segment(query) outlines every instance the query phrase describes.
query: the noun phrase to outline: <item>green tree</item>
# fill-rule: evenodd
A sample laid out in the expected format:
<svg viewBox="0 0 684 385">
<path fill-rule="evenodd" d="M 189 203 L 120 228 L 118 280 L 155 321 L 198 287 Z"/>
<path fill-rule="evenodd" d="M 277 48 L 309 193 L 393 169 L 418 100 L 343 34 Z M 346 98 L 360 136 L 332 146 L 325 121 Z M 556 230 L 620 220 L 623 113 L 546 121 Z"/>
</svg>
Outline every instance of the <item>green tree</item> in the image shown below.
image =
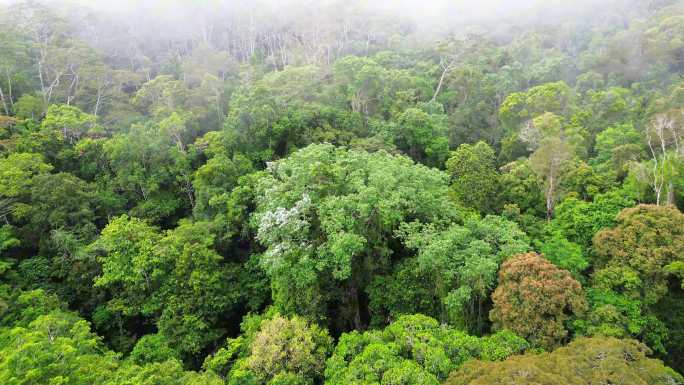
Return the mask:
<svg viewBox="0 0 684 385">
<path fill-rule="evenodd" d="M 546 216 L 548 221 L 553 217 L 555 205 L 561 194 L 560 187 L 567 170 L 570 161 L 574 158 L 577 147 L 578 135 L 573 133 L 571 129 L 566 128 L 560 117 L 551 113 L 545 113 L 532 120 L 521 132 L 521 138 L 534 150 L 529 159 L 530 167 L 544 183 L 544 192 L 546 204 Z"/>
<path fill-rule="evenodd" d="M 85 113 L 76 107 L 68 105 L 51 105 L 48 109 L 45 117 L 41 122 L 41 130 L 57 133 L 59 141 L 67 144 L 72 145 L 83 136 L 99 129 L 96 125 L 96 117 L 92 115 Z"/>
<path fill-rule="evenodd" d="M 195 203 L 194 211 L 195 216 L 205 219 L 211 219 L 225 208 L 226 201 L 231 190 L 238 185 L 238 178 L 253 171 L 252 165 L 248 158 L 238 154 L 231 158 L 223 154 L 218 154 L 213 156 L 203 165 L 196 170 L 193 177 L 193 186 L 195 197 Z"/>
<path fill-rule="evenodd" d="M 475 218 L 467 219 L 463 225 L 451 225 L 444 229 L 438 229 L 433 226 L 421 226 L 416 223 L 403 225 L 399 232 L 407 247 L 418 251 L 412 261 L 398 265 L 392 276 L 382 276 L 375 279 L 369 293 L 375 323 L 384 323 L 385 319 L 393 319 L 402 314 L 422 312 L 461 329 L 481 334 L 487 326 L 486 320 L 490 304 L 489 297 L 496 283 L 496 274 L 500 263 L 510 256 L 528 251 L 529 247 L 526 237 L 516 224 L 496 216 L 488 216 L 483 219 Z M 413 297 L 416 301 L 407 301 L 407 296 Z"/>
<path fill-rule="evenodd" d="M 525 340 L 508 331 L 503 331 L 488 337 L 481 338 L 470 336 L 461 331 L 442 325 L 432 318 L 422 315 L 405 315 L 381 331 L 354 332 L 342 334 L 332 356 L 326 362 L 326 385 L 357 383 L 390 383 L 436 385 L 445 379 L 449 373 L 471 358 L 480 358 L 484 360 L 502 360 L 514 354 L 524 352 L 529 346 Z"/>
<path fill-rule="evenodd" d="M 236 338 L 229 338 L 225 346 L 206 359 L 204 363 L 205 368 L 226 377 L 228 384 L 311 384 L 321 382 L 326 358 L 330 355 L 333 344 L 326 330 L 297 316 L 288 319 L 270 310 L 264 316 L 250 315 L 244 318 L 241 328 L 244 333 Z"/>
<path fill-rule="evenodd" d="M 491 213 L 495 211 L 498 203 L 494 197 L 498 191 L 499 183 L 494 150 L 485 143 L 481 141 L 474 145 L 462 144 L 454 151 L 446 162 L 446 168 L 452 179 L 451 190 L 457 201 L 467 207 L 473 208 L 482 213 Z"/>
<path fill-rule="evenodd" d="M 555 212 L 555 216 L 551 223 L 551 227 L 558 230 L 569 240 L 574 243 L 581 245 L 585 251 L 591 247 L 593 236 L 601 229 L 614 226 L 619 212 L 625 208 L 631 207 L 636 203 L 629 193 L 623 190 L 614 190 L 607 193 L 597 195 L 592 202 L 587 202 L 573 197 L 569 197 L 562 201 L 557 207 Z"/>
<path fill-rule="evenodd" d="M 533 87 L 524 92 L 513 93 L 507 96 L 501 105 L 499 114 L 504 126 L 511 130 L 519 129 L 527 122 L 545 113 L 552 113 L 561 116 L 567 116 L 575 107 L 575 96 L 571 88 L 563 82 L 553 82 Z"/>
<path fill-rule="evenodd" d="M 115 135 L 103 143 L 103 151 L 107 160 L 107 166 L 113 172 L 107 179 L 111 189 L 126 199 L 132 215 L 150 219 L 158 223 L 174 219 L 177 213 L 190 209 L 194 201 L 192 186 L 191 154 L 183 150 L 184 144 L 164 130 L 164 124 L 149 123 L 143 124 L 134 124 L 128 132 Z"/>
<path fill-rule="evenodd" d="M 251 354 L 246 361 L 246 366 L 254 372 L 255 376 L 265 382 L 283 372 L 293 373 L 306 379 L 322 378 L 324 363 L 332 347 L 332 339 L 328 336 L 326 331 L 315 325 L 309 325 L 304 319 L 297 317 L 289 319 L 277 316 L 269 320 L 262 322 L 260 330 L 255 336 L 250 347 Z"/>
<path fill-rule="evenodd" d="M 180 356 L 176 350 L 171 348 L 166 337 L 161 334 L 147 334 L 138 340 L 135 345 L 129 356 L 130 360 L 139 365 L 142 365 L 152 363 L 161 363 L 173 359 L 180 360 Z"/>
<path fill-rule="evenodd" d="M 396 118 L 397 131 L 395 135 L 395 144 L 412 158 L 416 161 L 425 163 L 429 166 L 441 168 L 448 155 L 449 148 L 447 134 L 446 117 L 442 112 L 430 113 L 418 108 L 410 108 L 405 110 L 400 114 Z"/>
<path fill-rule="evenodd" d="M 682 246 L 684 230 L 682 226 L 684 216 L 675 208 L 646 205 L 625 209 L 618 215 L 615 227 L 601 230 L 594 237 L 595 271 L 592 277 L 592 287 L 590 292 L 591 308 L 586 325 L 579 325 L 589 333 L 639 337 L 652 348 L 660 352 L 677 348 L 681 340 L 671 340 L 669 328 L 658 316 L 662 314 L 660 301 L 669 296 L 679 296 L 679 287 L 672 288 L 672 282 L 681 279 L 677 273 L 683 254 Z M 668 316 L 669 325 L 676 325 L 677 321 Z"/>
<path fill-rule="evenodd" d="M 622 124 L 624 125 L 610 126 L 596 135 L 596 142 L 595 146 L 596 156 L 593 160 L 595 163 L 606 166 L 618 176 L 624 178 L 628 170 L 629 161 L 638 161 L 644 157 L 645 153 L 641 135 L 631 124 Z"/>
<path fill-rule="evenodd" d="M 378 112 L 379 108 L 379 101 L 382 101 L 384 97 L 384 85 L 387 75 L 385 69 L 370 58 L 366 58 L 353 56 L 348 56 L 336 61 L 334 68 L 334 73 L 336 81 L 339 85 L 339 92 L 350 107 L 353 112 L 359 113 L 366 117 L 370 116 Z"/>
<path fill-rule="evenodd" d="M 110 310 L 129 317 L 138 315 L 156 322 L 160 332 L 167 339 L 170 346 L 182 353 L 190 354 L 198 352 L 208 343 L 216 339 L 222 333 L 216 323 L 222 314 L 238 301 L 237 293 L 231 290 L 231 277 L 235 277 L 237 266 L 223 263 L 223 258 L 213 250 L 214 237 L 209 230 L 209 224 L 184 222 L 175 229 L 162 234 L 155 228 L 136 218 L 130 218 L 124 215 L 111 221 L 91 248 L 97 253 L 97 257 L 102 266 L 102 274 L 95 279 L 95 285 L 106 289 L 113 295 L 107 306 Z"/>
<path fill-rule="evenodd" d="M 0 332 L 0 347 L 3 359 L 0 360 L 0 379 L 3 383 L 20 385 L 61 383 L 66 384 L 106 384 L 112 372 L 117 369 L 117 354 L 106 351 L 100 339 L 91 332 L 88 323 L 72 314 L 59 311 L 54 311 L 38 317 L 27 325 L 10 328 L 3 328 Z"/>
<path fill-rule="evenodd" d="M 605 229 L 596 234 L 594 238 L 594 249 L 596 253 L 595 266 L 599 269 L 611 267 L 621 267 L 633 270 L 644 285 L 638 295 L 646 305 L 653 305 L 666 294 L 668 290 L 670 271 L 667 267 L 684 261 L 684 215 L 675 208 L 671 207 L 661 207 L 646 205 L 640 205 L 636 207 L 623 210 L 617 217 L 617 225 L 611 229 Z"/>
<path fill-rule="evenodd" d="M 651 353 L 647 347 L 634 340 L 623 340 L 612 338 L 580 338 L 550 353 L 532 354 L 512 357 L 502 362 L 487 362 L 472 360 L 451 375 L 445 384 L 452 385 L 480 385 L 496 383 L 537 384 L 549 385 L 564 384 L 573 385 L 607 383 L 651 384 L 660 385 L 681 383 L 684 378 L 673 370 L 663 365 L 661 361 L 646 357 Z"/>
<path fill-rule="evenodd" d="M 418 220 L 424 223 L 439 222 L 456 217 L 456 210 L 446 197 L 446 175 L 436 170 L 417 165 L 407 158 L 380 152 L 370 154 L 326 145 L 312 145 L 281 161 L 270 164 L 267 172 L 259 182 L 256 214 L 252 222 L 258 226 L 257 239 L 267 248 L 261 257 L 261 263 L 271 278 L 274 304 L 282 310 L 319 317 L 328 316 L 325 307 L 338 309 L 336 321 L 341 329 L 363 328 L 368 314 L 365 291 L 373 276 L 389 265 L 391 255 L 402 250 L 395 233 L 402 223 Z"/>
<path fill-rule="evenodd" d="M 43 158 L 40 154 L 30 153 L 13 153 L 0 159 L 0 195 L 5 198 L 15 198 L 30 191 L 30 184 L 34 175 L 47 173 L 54 168 L 50 165 L 45 163 Z"/>
</svg>

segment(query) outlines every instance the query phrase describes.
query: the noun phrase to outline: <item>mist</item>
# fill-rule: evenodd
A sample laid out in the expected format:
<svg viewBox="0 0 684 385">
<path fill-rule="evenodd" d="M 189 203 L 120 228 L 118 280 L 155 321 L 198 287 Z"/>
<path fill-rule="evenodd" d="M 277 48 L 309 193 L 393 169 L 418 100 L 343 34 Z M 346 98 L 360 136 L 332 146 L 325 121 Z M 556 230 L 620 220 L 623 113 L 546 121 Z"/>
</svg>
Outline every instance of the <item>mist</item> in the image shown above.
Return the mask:
<svg viewBox="0 0 684 385">
<path fill-rule="evenodd" d="M 169 37 L 180 37 L 210 23 L 217 30 L 228 27 L 230 20 L 248 21 L 252 28 L 283 28 L 301 24 L 307 24 L 343 22 L 351 18 L 400 21 L 409 25 L 415 37 L 422 39 L 437 39 L 449 34 L 458 34 L 469 28 L 476 26 L 491 33 L 506 34 L 511 27 L 540 26 L 556 26 L 566 23 L 591 23 L 597 21 L 613 20 L 617 23 L 624 21 L 628 15 L 643 13 L 660 1 L 614 0 L 579 0 L 570 2 L 561 0 L 483 0 L 479 1 L 459 0 L 455 1 L 443 0 L 382 0 L 378 1 L 358 0 L 346 1 L 332 0 L 214 0 L 198 2 L 175 0 L 125 0 L 117 1 L 95 0 L 47 0 L 37 2 L 62 8 L 66 14 L 92 13 L 101 19 L 127 23 L 131 28 L 165 34 Z M 19 3 L 14 0 L 2 0 L 6 4 Z"/>
</svg>

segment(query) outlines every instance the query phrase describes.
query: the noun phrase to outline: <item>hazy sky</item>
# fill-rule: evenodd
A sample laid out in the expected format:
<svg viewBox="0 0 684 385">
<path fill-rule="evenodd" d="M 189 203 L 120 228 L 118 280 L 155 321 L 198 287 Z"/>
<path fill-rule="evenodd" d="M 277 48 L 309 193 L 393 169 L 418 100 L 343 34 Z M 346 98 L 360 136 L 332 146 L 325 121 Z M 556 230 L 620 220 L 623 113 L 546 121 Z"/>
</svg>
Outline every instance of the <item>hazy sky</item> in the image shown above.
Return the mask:
<svg viewBox="0 0 684 385">
<path fill-rule="evenodd" d="M 386 13 L 407 19 L 413 22 L 419 31 L 445 32 L 467 23 L 476 24 L 486 22 L 490 23 L 505 19 L 517 23 L 545 23 L 550 24 L 570 18 L 581 20 L 583 15 L 596 15 L 617 8 L 617 4 L 637 3 L 644 0 L 43 0 L 49 2 L 65 2 L 78 3 L 104 11 L 115 17 L 132 18 L 136 20 L 150 20 L 151 24 L 175 24 L 182 28 L 183 23 L 198 23 L 195 15 L 238 12 L 247 8 L 257 7 L 262 14 L 277 15 L 305 15 L 315 18 L 316 10 L 336 3 L 338 8 L 350 4 L 360 5 L 375 12 Z M 17 0 L 0 0 L 0 3 L 12 2 Z"/>
</svg>

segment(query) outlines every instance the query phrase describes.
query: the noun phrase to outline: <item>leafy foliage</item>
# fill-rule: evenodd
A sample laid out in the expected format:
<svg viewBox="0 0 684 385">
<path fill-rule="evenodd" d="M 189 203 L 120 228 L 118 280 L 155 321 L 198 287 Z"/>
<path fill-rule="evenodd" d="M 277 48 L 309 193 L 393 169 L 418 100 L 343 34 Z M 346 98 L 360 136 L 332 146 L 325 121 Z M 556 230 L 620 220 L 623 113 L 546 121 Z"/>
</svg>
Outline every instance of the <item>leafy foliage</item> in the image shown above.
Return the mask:
<svg viewBox="0 0 684 385">
<path fill-rule="evenodd" d="M 342 335 L 332 356 L 326 363 L 326 384 L 369 383 L 393 383 L 438 384 L 445 379 L 450 372 L 460 366 L 469 359 L 474 357 L 486 360 L 501 360 L 511 355 L 525 351 L 529 346 L 525 340 L 508 331 L 503 331 L 485 338 L 478 338 L 439 324 L 435 319 L 421 315 L 412 315 L 401 317 L 382 331 L 374 331 L 362 333 L 354 332 Z"/>
<path fill-rule="evenodd" d="M 210 1 L 188 8 L 178 2 L 117 7 L 21 0 L 3 3 L 0 10 L 0 381 L 4 384 L 211 384 L 318 385 L 325 384 L 438 384 L 463 365 L 474 368 L 454 375 L 460 382 L 617 383 L 679 383 L 682 379 L 646 356 L 652 354 L 677 370 L 684 371 L 684 243 L 681 211 L 684 201 L 684 0 L 543 2 L 481 15 L 457 2 L 408 2 L 397 8 L 366 1 Z M 555 353 L 520 356 L 498 365 L 467 362 L 503 359 L 530 349 L 556 349 Z"/>
<path fill-rule="evenodd" d="M 491 297 L 495 305 L 490 313 L 495 328 L 504 328 L 512 330 L 527 339 L 535 346 L 551 350 L 558 346 L 567 336 L 565 322 L 573 315 L 580 315 L 585 309 L 586 305 L 581 286 L 568 272 L 560 269 L 535 253 L 530 253 L 514 256 L 503 264 L 499 273 L 499 285 Z"/>
<path fill-rule="evenodd" d="M 681 383 L 683 379 L 680 375 L 665 366 L 658 360 L 647 358 L 649 351 L 644 345 L 632 340 L 621 340 L 613 338 L 579 338 L 565 347 L 560 348 L 551 353 L 531 354 L 516 356 L 502 362 L 493 362 L 471 361 L 450 377 L 446 384 L 487 384 L 499 382 L 512 382 L 523 384 L 578 384 L 609 382 L 623 382 L 637 384 L 660 384 Z"/>
</svg>

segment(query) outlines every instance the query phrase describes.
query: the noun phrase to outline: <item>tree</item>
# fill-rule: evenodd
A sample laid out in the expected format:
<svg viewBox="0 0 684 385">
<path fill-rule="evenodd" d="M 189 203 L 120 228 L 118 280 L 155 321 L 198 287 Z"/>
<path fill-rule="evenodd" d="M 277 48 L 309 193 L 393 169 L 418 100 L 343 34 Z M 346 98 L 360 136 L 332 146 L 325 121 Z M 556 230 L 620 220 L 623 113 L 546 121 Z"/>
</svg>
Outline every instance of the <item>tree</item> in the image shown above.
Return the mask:
<svg viewBox="0 0 684 385">
<path fill-rule="evenodd" d="M 53 169 L 51 165 L 45 163 L 43 158 L 40 154 L 30 153 L 18 153 L 14 152 L 6 157 L 0 158 L 0 183 L 0 196 L 7 198 L 14 198 L 27 193 L 33 176 L 39 174 L 47 173 Z"/>
<path fill-rule="evenodd" d="M 624 178 L 629 170 L 630 162 L 636 162 L 643 158 L 645 152 L 643 146 L 641 135 L 631 124 L 622 124 L 624 125 L 612 126 L 597 134 L 595 148 L 596 152 L 596 156 L 593 161 L 599 165 L 606 167 L 613 172 L 620 178 Z"/>
<path fill-rule="evenodd" d="M 31 68 L 30 44 L 26 41 L 22 35 L 10 29 L 3 28 L 0 32 L 0 71 L 2 74 L 0 82 L 0 101 L 4 115 L 9 115 L 13 112 L 17 112 L 15 105 L 16 100 L 19 98 L 21 92 L 30 89 L 31 85 L 29 81 Z"/>
<path fill-rule="evenodd" d="M 529 346 L 525 340 L 508 331 L 503 331 L 491 336 L 481 338 L 470 336 L 458 330 L 440 324 L 432 318 L 419 314 L 402 316 L 382 331 L 353 332 L 342 335 L 332 355 L 326 363 L 326 385 L 332 385 L 356 383 L 399 383 L 429 385 L 437 385 L 447 377 L 449 373 L 471 358 L 480 358 L 484 360 L 502 360 L 514 354 L 524 352 Z"/>
<path fill-rule="evenodd" d="M 135 216 L 150 219 L 158 223 L 172 221 L 179 212 L 191 209 L 194 199 L 191 181 L 192 176 L 191 161 L 191 154 L 181 150 L 178 140 L 172 136 L 163 124 L 146 123 L 148 124 L 134 124 L 127 133 L 116 134 L 104 142 L 103 149 L 111 175 L 107 178 L 111 189 L 126 198 L 131 214 Z"/>
<path fill-rule="evenodd" d="M 161 75 L 145 83 L 136 93 L 131 102 L 136 106 L 146 111 L 155 118 L 162 118 L 167 116 L 174 112 L 180 111 L 187 107 L 189 97 L 188 90 L 181 81 L 173 79 L 173 77 L 166 75 Z"/>
<path fill-rule="evenodd" d="M 102 339 L 93 333 L 88 322 L 72 312 L 65 310 L 66 306 L 55 296 L 41 290 L 27 291 L 18 290 L 12 297 L 10 309 L 2 321 L 0 329 L 0 379 L 6 384 L 46 384 L 59 383 L 81 385 L 113 385 L 117 384 L 150 385 L 162 384 L 181 385 L 218 385 L 222 384 L 221 380 L 211 373 L 197 373 L 184 370 L 179 361 L 170 357 L 162 362 L 148 363 L 138 365 L 128 360 L 122 362 L 120 354 L 110 350 L 102 343 Z M 141 345 L 150 345 L 146 342 L 156 338 L 143 338 Z M 144 349 L 146 358 L 150 358 L 150 349 Z M 160 352 L 152 353 L 158 357 Z"/>
<path fill-rule="evenodd" d="M 451 189 L 457 201 L 468 207 L 473 208 L 482 213 L 493 213 L 498 204 L 493 197 L 498 190 L 498 174 L 496 168 L 495 151 L 485 143 L 481 141 L 474 145 L 462 144 L 454 151 L 446 162 L 446 168 L 452 179 Z"/>
<path fill-rule="evenodd" d="M 576 136 L 564 128 L 561 118 L 549 112 L 534 119 L 521 133 L 521 137 L 534 151 L 529 159 L 530 167 L 544 182 L 544 193 L 546 201 L 546 216 L 549 221 L 553 216 L 555 204 L 560 194 L 559 189 L 569 161 L 574 157 Z"/>
<path fill-rule="evenodd" d="M 671 284 L 681 278 L 677 272 L 682 260 L 683 215 L 675 208 L 650 205 L 640 205 L 636 207 L 624 209 L 618 216 L 615 227 L 601 230 L 594 236 L 595 268 L 589 293 L 591 309 L 586 322 L 578 324 L 580 331 L 586 334 L 600 334 L 637 337 L 660 353 L 676 350 L 681 340 L 672 339 L 669 329 L 678 322 L 667 316 L 668 324 L 663 324 L 661 301 L 670 296 L 678 298 L 680 291 Z"/>
<path fill-rule="evenodd" d="M 657 205 L 664 204 L 671 205 L 675 203 L 675 185 L 674 181 L 684 165 L 682 152 L 684 151 L 684 129 L 681 123 L 666 114 L 660 114 L 655 116 L 646 130 L 646 135 L 648 147 L 651 155 L 651 159 L 648 166 L 651 170 L 647 174 L 647 178 L 652 188 L 655 195 L 655 201 Z"/>
<path fill-rule="evenodd" d="M 637 120 L 641 111 L 643 105 L 638 95 L 634 95 L 632 91 L 628 89 L 619 87 L 612 87 L 604 89 L 588 90 L 585 95 L 582 120 L 585 126 L 592 135 L 596 135 L 614 127 L 629 128 L 633 121 Z M 632 134 L 628 132 L 624 133 L 628 135 Z"/>
<path fill-rule="evenodd" d="M 32 239 L 36 244 L 41 245 L 40 234 L 50 234 L 54 231 L 64 231 L 71 232 L 85 243 L 91 242 L 97 234 L 96 223 L 99 223 L 99 216 L 105 213 L 94 185 L 88 183 L 68 173 L 38 175 L 34 177 L 32 182 L 30 210 L 27 217 L 28 223 L 23 228 L 27 239 Z M 43 239 L 42 243 L 50 240 Z"/>
<path fill-rule="evenodd" d="M 559 138 L 551 138 L 530 157 L 530 165 L 537 175 L 545 181 L 544 191 L 546 202 L 546 216 L 548 221 L 553 217 L 554 209 L 559 194 L 558 190 L 562 175 L 563 169 L 567 162 L 571 157 L 571 153 L 565 144 Z"/>
<path fill-rule="evenodd" d="M 380 324 L 404 314 L 418 312 L 435 317 L 440 321 L 470 332 L 480 334 L 487 328 L 486 319 L 490 304 L 488 299 L 496 283 L 496 273 L 502 261 L 513 255 L 529 251 L 529 245 L 526 237 L 517 225 L 500 217 L 490 215 L 482 219 L 469 217 L 463 225 L 451 225 L 443 229 L 413 223 L 401 226 L 399 233 L 407 247 L 418 251 L 412 261 L 399 264 L 391 276 L 382 276 L 375 279 L 369 291 L 373 319 Z M 410 296 L 416 300 L 407 301 Z"/>
<path fill-rule="evenodd" d="M 59 311 L 55 311 L 40 316 L 25 326 L 17 326 L 13 328 L 3 328 L 0 332 L 0 348 L 3 358 L 0 362 L 0 379 L 3 383 L 20 385 L 53 383 L 57 381 L 67 384 L 106 384 L 112 372 L 116 370 L 118 365 L 116 354 L 110 351 L 103 354 L 104 348 L 99 338 L 91 332 L 88 323 L 72 314 Z"/>
<path fill-rule="evenodd" d="M 621 190 L 614 190 L 607 193 L 597 195 L 591 203 L 572 197 L 565 198 L 557 207 L 555 211 L 555 217 L 551 223 L 551 227 L 561 232 L 568 240 L 581 246 L 585 252 L 592 246 L 592 238 L 601 229 L 615 226 L 617 216 L 623 209 L 634 206 L 635 202 L 628 192 Z"/>
<path fill-rule="evenodd" d="M 260 258 L 262 265 L 271 278 L 274 304 L 287 313 L 295 312 L 313 317 L 324 317 L 329 314 L 324 308 L 337 309 L 335 320 L 342 330 L 365 328 L 368 315 L 365 291 L 373 276 L 388 266 L 392 253 L 402 253 L 395 232 L 403 222 L 418 220 L 424 223 L 439 222 L 456 217 L 455 207 L 446 199 L 446 175 L 439 171 L 415 164 L 406 157 L 390 155 L 384 152 L 369 153 L 338 148 L 328 145 L 312 145 L 285 159 L 271 164 L 259 182 L 257 193 L 257 209 L 252 221 L 258 226 L 257 239 L 266 249 Z"/>
<path fill-rule="evenodd" d="M 131 384 L 132 385 L 222 385 L 223 382 L 221 378 L 211 373 L 201 372 L 196 372 L 184 370 L 183 366 L 179 360 L 171 359 L 163 362 L 157 362 L 146 365 L 139 365 L 124 363 L 119 370 L 111 375 L 107 385 Z"/>
<path fill-rule="evenodd" d="M 644 286 L 636 293 L 646 306 L 653 305 L 667 293 L 671 273 L 668 267 L 684 261 L 684 215 L 675 208 L 646 205 L 640 205 L 636 207 L 624 209 L 617 217 L 617 225 L 611 229 L 605 229 L 597 233 L 594 238 L 594 249 L 596 253 L 595 265 L 598 269 L 614 267 L 620 267 L 628 269 L 635 273 Z"/>
<path fill-rule="evenodd" d="M 173 359 L 180 360 L 180 356 L 176 350 L 171 348 L 166 337 L 161 334 L 147 334 L 138 340 L 130 354 L 129 359 L 138 365 L 142 365 L 156 362 L 161 363 Z"/>
<path fill-rule="evenodd" d="M 35 177 L 49 173 L 53 168 L 53 166 L 44 162 L 44 158 L 40 154 L 15 152 L 0 158 L 0 218 L 8 225 L 11 221 L 18 223 L 24 222 L 31 211 L 30 201 L 31 189 Z"/>
<path fill-rule="evenodd" d="M 399 149 L 403 150 L 413 159 L 418 162 L 422 162 L 433 167 L 441 167 L 448 155 L 448 145 L 446 117 L 442 112 L 430 113 L 418 108 L 410 108 L 405 110 L 397 116 L 398 131 L 395 135 L 395 143 Z"/>
<path fill-rule="evenodd" d="M 570 241 L 558 231 L 553 231 L 551 235 L 544 240 L 540 247 L 540 251 L 542 255 L 559 268 L 571 272 L 574 278 L 578 279 L 583 271 L 589 266 L 589 262 L 584 256 L 583 250 L 581 246 Z"/>
<path fill-rule="evenodd" d="M 332 341 L 326 330 L 297 316 L 287 318 L 270 310 L 262 316 L 250 314 L 244 318 L 241 327 L 243 333 L 236 338 L 229 338 L 225 346 L 205 360 L 204 367 L 208 370 L 226 377 L 228 384 L 309 384 L 318 383 L 322 378 L 325 361 L 332 349 Z"/>
<path fill-rule="evenodd" d="M 509 163 L 501 168 L 500 183 L 501 190 L 499 191 L 497 199 L 503 204 L 516 205 L 521 212 L 538 216 L 545 214 L 545 203 L 543 187 L 543 182 L 534 171 L 529 160 L 525 159 Z"/>
<path fill-rule="evenodd" d="M 246 366 L 255 373 L 255 376 L 265 382 L 283 372 L 293 373 L 306 379 L 321 379 L 325 361 L 332 347 L 332 339 L 328 336 L 326 331 L 315 325 L 309 325 L 304 319 L 297 317 L 288 320 L 279 315 L 269 320 L 262 322 L 260 331 L 256 334 L 250 347 L 251 353 L 246 362 Z"/>
<path fill-rule="evenodd" d="M 51 105 L 48 109 L 45 117 L 41 122 L 41 129 L 59 135 L 59 141 L 63 142 L 71 146 L 83 136 L 89 133 L 97 133 L 98 128 L 96 125 L 96 116 L 85 113 L 76 107 L 68 105 Z"/>
<path fill-rule="evenodd" d="M 512 357 L 502 362 L 486 362 L 474 360 L 467 363 L 457 371 L 453 373 L 447 381 L 446 385 L 480 385 L 497 383 L 534 384 L 547 385 L 566 384 L 570 385 L 612 383 L 647 384 L 660 385 L 681 383 L 684 378 L 673 370 L 663 365 L 661 361 L 646 357 L 651 353 L 648 348 L 636 341 L 596 337 L 598 338 L 580 338 L 550 353 L 530 354 Z"/>
<path fill-rule="evenodd" d="M 371 116 L 378 112 L 378 102 L 384 99 L 384 81 L 387 75 L 385 69 L 371 59 L 353 56 L 347 56 L 337 61 L 334 66 L 334 74 L 339 86 L 339 91 L 341 95 L 349 104 L 352 111 L 361 114 L 365 117 Z"/>
<path fill-rule="evenodd" d="M 91 246 L 102 266 L 102 274 L 95 279 L 95 285 L 107 289 L 112 297 L 107 306 L 113 312 L 122 314 L 127 317 L 141 316 L 157 323 L 160 333 L 167 339 L 169 346 L 185 354 L 191 354 L 199 351 L 208 343 L 216 339 L 222 333 L 217 323 L 221 314 L 237 302 L 239 296 L 231 289 L 237 266 L 223 263 L 223 258 L 212 249 L 214 238 L 207 223 L 181 223 L 178 227 L 163 234 L 140 219 L 130 218 L 125 215 L 112 220 L 102 232 L 101 236 Z"/>
<path fill-rule="evenodd" d="M 193 188 L 195 196 L 195 202 L 194 213 L 197 218 L 210 219 L 223 210 L 228 195 L 231 190 L 238 185 L 238 178 L 253 171 L 252 165 L 248 158 L 239 154 L 235 155 L 232 159 L 223 154 L 218 154 L 213 156 L 203 165 L 196 170 L 193 177 Z"/>
<path fill-rule="evenodd" d="M 519 92 L 508 95 L 501 105 L 499 114 L 504 126 L 510 130 L 519 129 L 530 121 L 545 113 L 551 113 L 560 116 L 566 116 L 570 114 L 575 106 L 575 96 L 571 88 L 567 86 L 564 82 L 556 82 L 541 85 L 531 88 L 525 92 Z"/>
<path fill-rule="evenodd" d="M 499 284 L 492 296 L 494 306 L 489 315 L 496 329 L 510 329 L 530 341 L 533 345 L 547 349 L 554 349 L 566 338 L 568 333 L 564 324 L 571 316 L 580 314 L 586 309 L 586 301 L 580 284 L 572 278 L 569 272 L 559 269 L 542 257 L 534 253 L 516 255 L 505 262 L 501 267 L 499 274 Z"/>
</svg>

